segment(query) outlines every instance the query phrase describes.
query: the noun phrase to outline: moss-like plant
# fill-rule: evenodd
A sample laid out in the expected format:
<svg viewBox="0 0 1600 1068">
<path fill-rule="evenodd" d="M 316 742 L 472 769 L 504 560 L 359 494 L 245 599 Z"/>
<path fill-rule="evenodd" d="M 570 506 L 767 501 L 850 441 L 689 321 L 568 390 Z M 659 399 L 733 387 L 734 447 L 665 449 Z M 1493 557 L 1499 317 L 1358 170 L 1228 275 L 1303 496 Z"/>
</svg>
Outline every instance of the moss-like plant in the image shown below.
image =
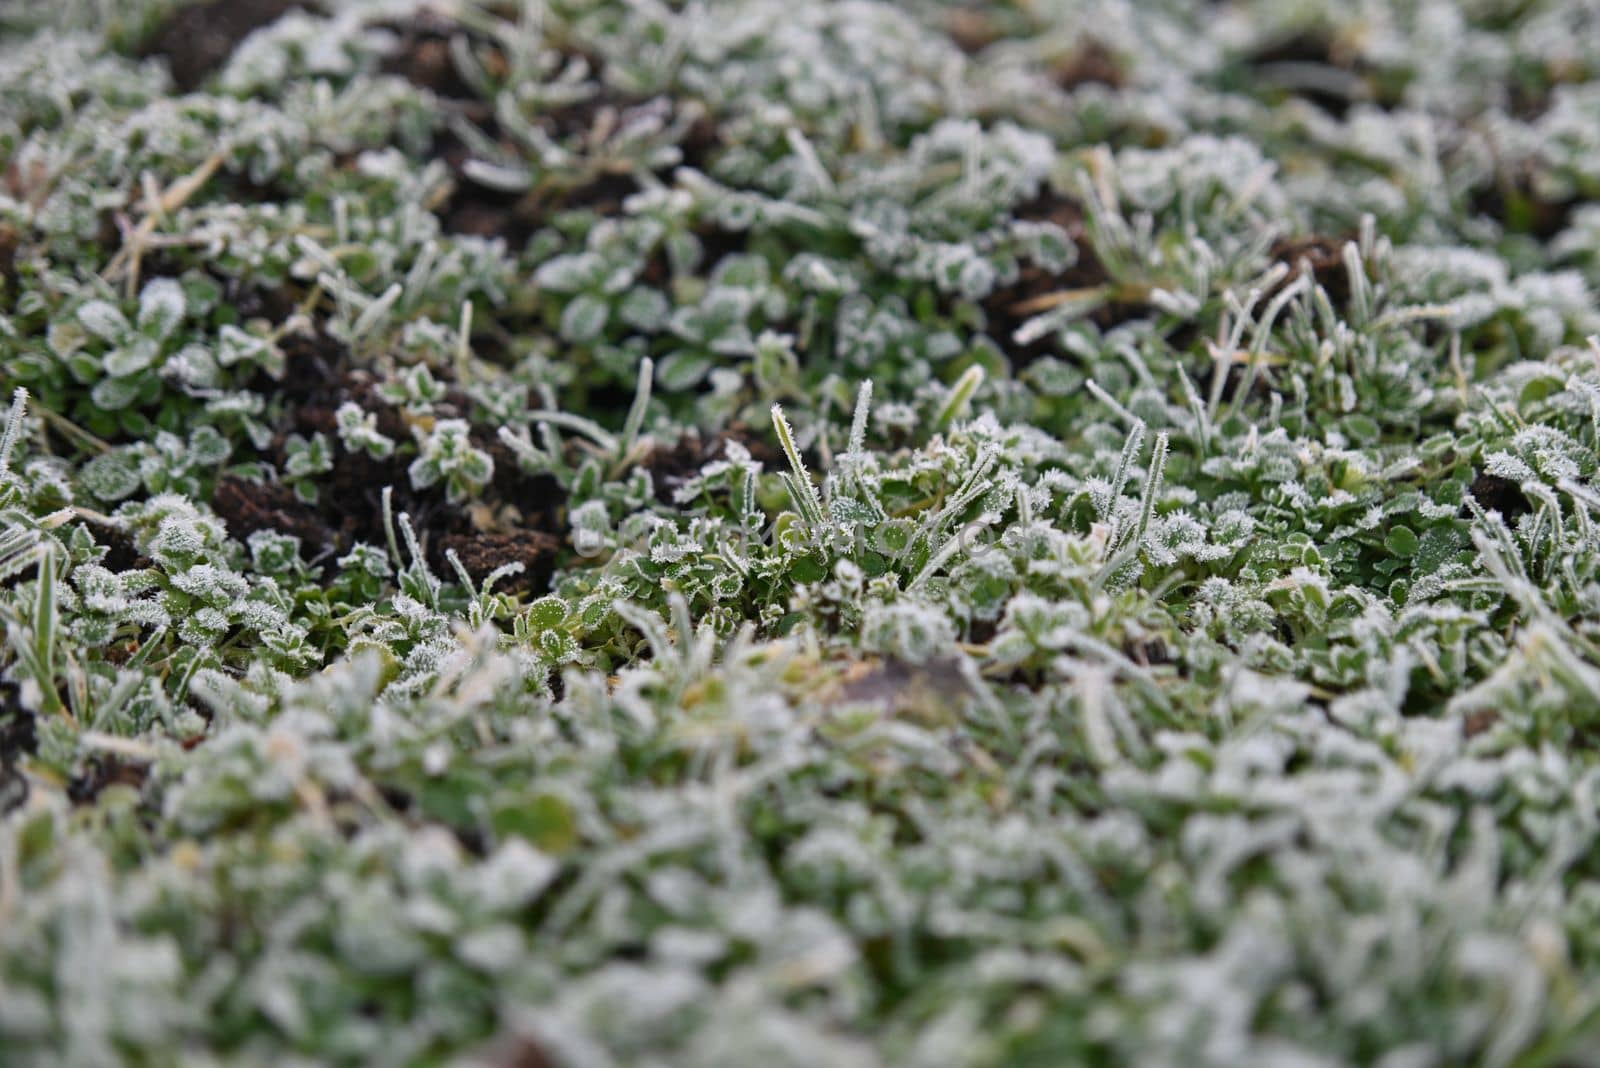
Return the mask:
<svg viewBox="0 0 1600 1068">
<path fill-rule="evenodd" d="M 0 384 L 13 399 L 0 430 L 0 1065 L 385 1064 L 972 1066 L 1600 1066 L 1600 313 L 1600 31 L 1590 2 L 1130 2 L 466 0 L 64 0 L 8 6 L 0 42 Z"/>
</svg>

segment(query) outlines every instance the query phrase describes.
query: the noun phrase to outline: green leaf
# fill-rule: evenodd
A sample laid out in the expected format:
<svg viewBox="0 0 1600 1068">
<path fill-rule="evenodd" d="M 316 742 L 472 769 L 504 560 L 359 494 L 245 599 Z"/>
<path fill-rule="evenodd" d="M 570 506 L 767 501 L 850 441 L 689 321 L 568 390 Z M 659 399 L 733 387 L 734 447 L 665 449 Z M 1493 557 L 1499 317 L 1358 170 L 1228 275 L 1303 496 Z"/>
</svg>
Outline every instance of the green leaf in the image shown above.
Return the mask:
<svg viewBox="0 0 1600 1068">
<path fill-rule="evenodd" d="M 109 302 L 102 300 L 93 300 L 86 303 L 78 310 L 77 317 L 80 323 L 92 334 L 105 341 L 115 343 L 120 342 L 131 330 L 130 324 L 120 310 Z"/>
<path fill-rule="evenodd" d="M 183 289 L 177 281 L 169 278 L 159 278 L 151 281 L 141 290 L 138 317 L 139 332 L 152 339 L 163 340 L 170 336 L 184 317 L 186 306 L 186 299 Z"/>
<path fill-rule="evenodd" d="M 570 608 L 561 597 L 550 595 L 538 599 L 528 606 L 526 613 L 530 626 L 538 630 L 548 629 L 560 626 L 569 616 Z"/>
<path fill-rule="evenodd" d="M 547 853 L 558 856 L 567 853 L 577 844 L 579 837 L 575 811 L 565 799 L 549 792 L 540 792 L 529 798 L 514 794 L 507 796 L 494 810 L 492 824 L 497 835 L 504 837 L 512 836 L 522 838 Z"/>
<path fill-rule="evenodd" d="M 574 344 L 589 344 L 600 338 L 604 333 L 610 313 L 609 305 L 604 301 L 586 293 L 575 298 L 562 313 L 560 331 L 562 338 Z"/>
<path fill-rule="evenodd" d="M 710 370 L 713 362 L 708 354 L 694 350 L 681 350 L 663 358 L 657 368 L 657 380 L 665 393 L 682 393 L 694 388 Z"/>
<path fill-rule="evenodd" d="M 1409 528 L 1403 525 L 1395 525 L 1386 535 L 1384 543 L 1386 549 L 1395 556 L 1409 557 L 1416 553 L 1419 545 L 1419 540 L 1416 534 Z"/>
<path fill-rule="evenodd" d="M 820 582 L 827 577 L 827 570 L 822 562 L 811 556 L 803 556 L 796 560 L 790 569 L 789 575 L 795 582 L 808 584 Z"/>
</svg>

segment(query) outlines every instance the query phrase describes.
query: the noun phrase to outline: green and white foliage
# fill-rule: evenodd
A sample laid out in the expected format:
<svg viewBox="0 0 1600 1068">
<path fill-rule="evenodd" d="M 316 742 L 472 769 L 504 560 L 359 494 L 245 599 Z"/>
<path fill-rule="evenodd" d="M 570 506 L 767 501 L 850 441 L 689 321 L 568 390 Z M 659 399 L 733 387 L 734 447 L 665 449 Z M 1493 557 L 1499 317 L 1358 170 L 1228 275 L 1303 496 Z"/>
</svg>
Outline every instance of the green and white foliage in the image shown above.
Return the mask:
<svg viewBox="0 0 1600 1068">
<path fill-rule="evenodd" d="M 64 0 L 8 6 L 0 78 L 0 650 L 0 1063 L 27 1065 L 538 1064 L 568 1066 L 1561 1066 L 1600 1065 L 1600 110 L 1600 20 L 1590 2 L 780 0 L 318 0 L 255 29 L 188 86 L 169 29 L 250 3 Z"/>
</svg>

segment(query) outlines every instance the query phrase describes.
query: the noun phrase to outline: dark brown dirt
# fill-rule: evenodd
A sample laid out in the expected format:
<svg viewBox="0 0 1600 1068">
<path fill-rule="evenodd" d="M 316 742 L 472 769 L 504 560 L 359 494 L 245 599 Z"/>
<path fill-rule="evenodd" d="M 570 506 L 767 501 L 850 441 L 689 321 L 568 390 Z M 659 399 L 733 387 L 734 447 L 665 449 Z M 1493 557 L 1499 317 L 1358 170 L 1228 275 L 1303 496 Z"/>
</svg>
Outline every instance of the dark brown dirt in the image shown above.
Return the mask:
<svg viewBox="0 0 1600 1068">
<path fill-rule="evenodd" d="M 527 193 L 512 193 L 480 186 L 465 171 L 472 154 L 456 135 L 445 131 L 436 139 L 433 155 L 446 163 L 455 179 L 455 189 L 438 211 L 446 231 L 488 237 L 503 236 L 511 248 L 519 248 L 554 213 L 587 208 L 602 216 L 619 215 L 626 198 L 639 191 L 640 185 L 632 174 L 606 170 L 572 185 L 537 188 Z M 660 105 L 613 92 L 601 92 L 593 97 L 546 113 L 539 119 L 546 132 L 558 143 L 581 146 L 594 129 L 625 120 L 629 112 Z M 720 144 L 712 124 L 698 121 L 691 125 L 680 147 L 683 164 L 704 170 Z M 493 124 L 485 121 L 484 132 L 494 137 Z M 663 171 L 656 176 L 666 181 L 671 175 Z M 504 140 L 505 147 L 515 155 L 515 148 Z"/>
<path fill-rule="evenodd" d="M 513 563 L 523 563 L 524 571 L 505 577 L 494 588 L 499 592 L 527 592 L 545 589 L 548 585 L 556 557 L 561 547 L 561 539 L 550 533 L 532 530 L 518 530 L 508 533 L 445 534 L 439 541 L 441 555 L 454 550 L 474 583 L 480 583 L 497 568 Z"/>
<path fill-rule="evenodd" d="M 199 88 L 206 78 L 224 65 L 237 47 L 253 32 L 271 24 L 292 10 L 307 10 L 312 6 L 299 0 L 210 0 L 181 8 L 155 32 L 140 51 L 141 57 L 162 57 L 168 61 L 174 81 L 180 90 L 189 92 Z"/>
<path fill-rule="evenodd" d="M 26 802 L 28 794 L 27 782 L 16 769 L 17 763 L 24 757 L 35 752 L 37 748 L 36 726 L 34 715 L 21 706 L 19 684 L 9 681 L 0 681 L 0 815 Z"/>
<path fill-rule="evenodd" d="M 1139 639 L 1130 638 L 1124 642 L 1122 652 L 1133 662 L 1146 667 L 1166 665 L 1172 663 L 1174 659 L 1172 650 L 1158 636 Z"/>
<path fill-rule="evenodd" d="M 1309 270 L 1316 283 L 1325 288 L 1336 310 L 1348 305 L 1350 294 L 1349 276 L 1344 265 L 1342 250 L 1347 240 L 1324 236 L 1306 236 L 1280 239 L 1271 246 L 1269 254 L 1274 261 L 1286 263 L 1292 271 L 1266 299 L 1269 299 L 1302 273 Z"/>
<path fill-rule="evenodd" d="M 480 186 L 465 174 L 471 151 L 456 133 L 444 127 L 436 135 L 429 155 L 444 162 L 455 180 L 453 191 L 436 210 L 447 233 L 504 238 L 510 248 L 520 249 L 553 212 L 586 208 L 606 216 L 620 213 L 622 202 L 640 187 L 631 174 L 602 172 L 570 187 L 539 188 L 528 193 L 512 193 Z M 442 108 L 472 123 L 490 140 L 499 142 L 514 156 L 516 147 L 504 137 L 488 107 L 461 78 L 450 52 L 450 40 L 465 35 L 492 76 L 505 73 L 509 64 L 498 47 L 442 15 L 426 15 L 411 22 L 387 27 L 399 35 L 399 44 L 380 69 L 405 78 L 439 96 Z M 661 107 L 659 102 L 603 88 L 590 97 L 540 114 L 538 121 L 546 133 L 559 144 L 580 145 L 593 131 L 636 109 Z M 720 144 L 715 124 L 703 118 L 692 123 L 680 145 L 682 164 L 704 170 Z M 598 58 L 573 50 L 568 57 L 583 59 L 598 78 L 601 64 Z M 669 110 L 681 106 L 669 101 Z"/>
<path fill-rule="evenodd" d="M 397 75 L 448 100 L 467 101 L 474 99 L 473 91 L 460 75 L 450 53 L 450 40 L 457 35 L 473 36 L 473 42 L 491 74 L 504 71 L 507 63 L 503 52 L 449 18 L 425 10 L 408 23 L 385 26 L 399 36 L 398 48 L 379 65 L 382 72 Z"/>
<path fill-rule="evenodd" d="M 299 538 L 304 556 L 311 557 L 336 546 L 337 536 L 313 507 L 300 500 L 289 486 L 274 482 L 255 482 L 230 476 L 219 480 L 213 491 L 211 507 L 226 524 L 229 534 L 242 542 L 258 531 L 268 529 Z"/>
<path fill-rule="evenodd" d="M 949 12 L 944 23 L 945 32 L 962 52 L 968 55 L 976 55 L 1001 39 L 1002 35 L 990 19 L 980 7 L 958 7 Z"/>
<path fill-rule="evenodd" d="M 1583 202 L 1575 198 L 1553 201 L 1542 199 L 1535 190 L 1533 176 L 1527 167 L 1518 167 L 1510 173 L 1502 173 L 1494 184 L 1479 188 L 1472 195 L 1468 208 L 1475 214 L 1491 218 L 1508 232 L 1527 234 L 1541 241 L 1547 241 L 1564 231 L 1570 224 L 1572 214 Z"/>
<path fill-rule="evenodd" d="M 16 261 L 23 240 L 16 228 L 8 224 L 0 224 L 0 279 L 4 284 L 0 289 L 0 294 L 10 290 L 17 282 Z"/>
<path fill-rule="evenodd" d="M 281 470 L 289 436 L 323 434 L 333 447 L 333 470 L 318 479 L 320 491 L 315 506 L 302 503 L 288 487 L 221 480 L 213 503 L 238 539 L 266 526 L 301 538 L 306 549 L 346 551 L 357 541 L 380 547 L 388 544 L 381 500 L 385 487 L 392 487 L 393 511 L 409 515 L 431 567 L 441 576 L 453 575 L 443 550 L 453 547 L 476 579 L 511 559 L 523 561 L 526 571 L 504 583 L 505 590 L 540 591 L 546 586 L 564 534 L 565 496 L 552 478 L 525 476 L 502 443 L 482 429 L 473 428 L 473 442 L 495 459 L 495 477 L 474 508 L 447 503 L 442 486 L 413 490 L 409 475 L 410 451 L 402 448 L 383 460 L 345 449 L 337 440 L 336 411 L 348 401 L 375 415 L 378 430 L 402 447 L 414 439 L 404 415 L 379 395 L 374 375 L 353 363 L 344 347 L 323 333 L 284 344 L 288 365 L 282 381 L 264 379 L 257 388 L 278 400 L 282 411 L 270 460 Z M 452 387 L 433 413 L 438 419 L 465 417 L 471 404 L 463 392 Z M 503 515 L 511 505 L 517 526 L 480 529 L 481 517 Z"/>
<path fill-rule="evenodd" d="M 679 147 L 683 157 L 680 165 L 703 171 L 708 171 L 715 156 L 724 146 L 718 126 L 709 115 L 702 114 L 689 127 Z"/>
<path fill-rule="evenodd" d="M 276 323 L 284 321 L 295 311 L 298 301 L 296 293 L 288 285 L 270 289 L 249 283 L 237 277 L 212 275 L 223 284 L 224 292 L 224 303 L 234 309 L 241 321 L 260 318 Z M 181 273 L 173 270 L 174 275 Z"/>
<path fill-rule="evenodd" d="M 1532 123 L 1546 113 L 1553 104 L 1556 92 L 1561 86 L 1580 85 L 1593 81 L 1600 73 L 1600 69 L 1579 58 L 1568 57 L 1560 60 L 1548 59 L 1537 68 L 1513 73 L 1505 88 L 1507 96 L 1505 104 L 1508 113 L 1519 120 Z"/>
<path fill-rule="evenodd" d="M 321 407 L 333 404 L 325 413 L 325 424 L 314 428 L 332 432 L 336 425 L 333 414 L 339 403 L 343 379 L 351 368 L 351 355 L 345 347 L 319 327 L 313 334 L 291 333 L 280 339 L 279 346 L 285 357 L 284 375 L 277 379 L 259 373 L 249 384 L 249 389 L 270 399 L 276 398 L 286 409 L 296 410 L 310 406 Z"/>
<path fill-rule="evenodd" d="M 982 302 L 989 336 L 1015 367 L 1025 366 L 1040 356 L 1059 351 L 1055 340 L 1048 336 L 1022 347 L 1012 338 L 1019 327 L 1045 309 L 1035 302 L 1064 290 L 1091 289 L 1112 284 L 1113 280 L 1091 245 L 1084 212 L 1076 201 L 1048 190 L 1040 196 L 1017 207 L 1017 218 L 1055 223 L 1068 233 L 1078 248 L 1077 262 L 1062 272 L 1053 274 L 1035 266 L 1025 267 L 1016 283 L 996 290 Z M 1087 317 L 1104 330 L 1149 313 L 1148 303 L 1108 300 Z"/>
<path fill-rule="evenodd" d="M 999 620 L 981 619 L 973 619 L 969 625 L 966 637 L 967 641 L 976 644 L 983 645 L 988 643 L 998 634 Z"/>
<path fill-rule="evenodd" d="M 153 561 L 139 552 L 133 538 L 125 531 L 113 527 L 95 526 L 96 540 L 107 546 L 108 552 L 101 562 L 101 566 L 118 573 L 134 570 L 142 570 L 152 566 Z"/>
<path fill-rule="evenodd" d="M 1126 76 L 1118 57 L 1098 41 L 1090 40 L 1055 65 L 1051 72 L 1052 79 L 1058 87 L 1069 91 L 1088 85 L 1100 85 L 1115 89 L 1125 85 Z"/>
<path fill-rule="evenodd" d="M 25 804 L 30 793 L 27 779 L 11 765 L 0 760 L 0 816 Z"/>
<path fill-rule="evenodd" d="M 687 480 L 697 476 L 704 464 L 726 457 L 726 446 L 729 441 L 736 441 L 747 449 L 755 460 L 769 464 L 777 459 L 778 453 L 746 427 L 734 426 L 709 438 L 702 437 L 698 430 L 693 430 L 670 445 L 656 445 L 640 464 L 649 470 L 657 499 L 664 504 L 671 504 L 674 492 Z"/>
<path fill-rule="evenodd" d="M 722 229 L 709 222 L 701 222 L 693 231 L 700 242 L 703 254 L 699 265 L 702 272 L 708 272 L 725 257 L 749 251 L 749 233 L 742 231 L 731 231 Z M 660 288 L 668 285 L 672 278 L 672 269 L 664 247 L 656 247 L 640 274 L 640 280 L 649 286 Z M 628 400 L 622 397 L 621 402 L 625 406 Z"/>
<path fill-rule="evenodd" d="M 1010 285 L 996 290 L 983 302 L 988 335 L 1015 367 L 1023 367 L 1039 357 L 1059 351 L 1053 337 L 1045 336 L 1023 346 L 1015 340 L 1015 332 L 1036 314 L 1030 302 L 1060 289 L 1071 288 L 1054 276 L 1036 266 L 1023 267 L 1019 280 Z"/>
<path fill-rule="evenodd" d="M 67 785 L 67 795 L 69 800 L 78 805 L 92 803 L 104 789 L 114 785 L 125 785 L 138 789 L 142 787 L 148 775 L 148 765 L 130 762 L 114 755 L 97 755 L 89 758 L 81 771 Z"/>
<path fill-rule="evenodd" d="M 840 688 L 839 699 L 851 702 L 894 702 L 900 698 L 909 685 L 918 681 L 937 681 L 941 686 L 948 685 L 963 689 L 966 685 L 954 661 L 938 661 L 925 666 L 914 665 L 897 659 L 888 659 L 874 666 L 871 670 L 850 679 Z"/>
<path fill-rule="evenodd" d="M 1253 66 L 1289 63 L 1302 63 L 1341 66 L 1345 65 L 1335 55 L 1335 43 L 1325 34 L 1308 29 L 1286 36 L 1255 51 L 1248 58 L 1248 62 Z"/>
<path fill-rule="evenodd" d="M 506 59 L 498 47 L 445 16 L 424 12 L 411 22 L 392 24 L 385 27 L 398 35 L 397 48 L 379 65 L 382 72 L 402 77 L 439 97 L 442 111 L 464 118 L 494 140 L 500 140 L 499 128 L 487 105 L 461 76 L 452 57 L 450 43 L 455 36 L 466 36 L 491 74 L 505 71 Z M 518 208 L 521 195 L 484 188 L 466 178 L 463 171 L 471 156 L 470 149 L 452 129 L 442 126 L 436 133 L 428 155 L 445 163 L 455 181 L 452 193 L 436 210 L 447 233 L 486 237 L 503 236 L 510 247 L 520 248 L 536 229 L 537 219 L 523 217 Z"/>
<path fill-rule="evenodd" d="M 556 1062 L 532 1036 L 522 1035 L 512 1035 L 496 1040 L 477 1055 L 466 1062 L 471 1068 L 555 1068 Z"/>
<path fill-rule="evenodd" d="M 51 170 L 47 162 L 37 159 L 32 160 L 25 167 L 20 160 L 11 159 L 0 173 L 0 187 L 13 198 L 37 207 L 46 200 L 52 187 Z"/>
<path fill-rule="evenodd" d="M 1469 492 L 1475 501 L 1486 511 L 1498 512 L 1508 526 L 1514 525 L 1518 517 L 1531 511 L 1532 506 L 1515 481 L 1487 473 L 1480 473 L 1470 485 Z"/>
<path fill-rule="evenodd" d="M 930 725 L 953 726 L 959 721 L 962 705 L 972 697 L 972 691 L 955 660 L 943 659 L 920 664 L 890 658 L 858 662 L 849 670 L 829 700 L 829 704 L 857 703 L 878 706 L 884 716 L 904 718 Z"/>
<path fill-rule="evenodd" d="M 1364 69 L 1358 58 L 1350 54 L 1333 39 L 1322 33 L 1308 30 L 1298 33 L 1258 50 L 1246 58 L 1246 63 L 1258 85 L 1273 86 L 1275 72 L 1285 72 L 1294 67 L 1326 67 L 1352 74 L 1362 74 Z M 1335 118 L 1344 118 L 1355 101 L 1354 97 L 1337 91 L 1296 84 L 1284 90 L 1309 102 Z"/>
</svg>

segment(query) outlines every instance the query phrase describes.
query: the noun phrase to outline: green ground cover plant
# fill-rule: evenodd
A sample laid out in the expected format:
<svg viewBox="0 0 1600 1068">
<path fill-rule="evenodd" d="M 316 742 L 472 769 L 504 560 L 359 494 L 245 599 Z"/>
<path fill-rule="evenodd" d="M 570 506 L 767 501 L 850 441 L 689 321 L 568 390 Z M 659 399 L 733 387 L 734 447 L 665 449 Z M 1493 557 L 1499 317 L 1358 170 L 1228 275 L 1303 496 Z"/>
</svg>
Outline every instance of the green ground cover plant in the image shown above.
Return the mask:
<svg viewBox="0 0 1600 1068">
<path fill-rule="evenodd" d="M 1582 0 L 1006 0 L 215 0 L 10 0 L 0 12 L 0 550 L 0 1065 L 908 1066 L 1558 1068 L 1600 1063 L 1600 9 Z"/>
</svg>

